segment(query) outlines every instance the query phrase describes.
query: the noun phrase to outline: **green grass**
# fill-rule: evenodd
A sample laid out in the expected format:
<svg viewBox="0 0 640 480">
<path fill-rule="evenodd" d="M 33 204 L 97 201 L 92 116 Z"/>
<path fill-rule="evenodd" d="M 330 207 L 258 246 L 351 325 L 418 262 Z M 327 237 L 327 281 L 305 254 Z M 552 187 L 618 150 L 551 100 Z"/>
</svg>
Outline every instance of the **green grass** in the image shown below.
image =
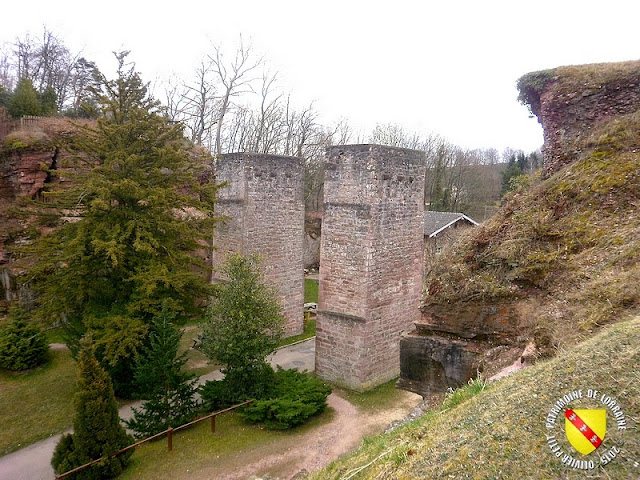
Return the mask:
<svg viewBox="0 0 640 480">
<path fill-rule="evenodd" d="M 278 348 L 298 342 L 316 336 L 316 318 L 307 317 L 304 321 L 304 326 L 303 333 L 295 336 L 285 338 L 280 341 Z"/>
<path fill-rule="evenodd" d="M 622 322 L 606 328 L 592 338 L 563 352 L 557 356 L 485 387 L 477 381 L 465 386 L 459 394 L 449 395 L 442 407 L 388 434 L 367 439 L 359 450 L 312 475 L 312 479 L 342 479 L 355 472 L 354 479 L 385 478 L 437 479 L 441 478 L 506 479 L 528 478 L 577 480 L 587 478 L 635 479 L 640 476 L 640 435 L 638 424 L 640 417 L 640 316 L 632 321 Z M 622 454 L 611 463 L 589 475 L 566 467 L 551 452 L 546 443 L 546 416 L 557 399 L 575 389 L 596 389 L 615 398 L 623 409 L 627 422 L 627 431 L 618 431 L 611 415 L 602 451 L 590 455 L 589 460 L 615 445 L 622 447 Z M 584 400 L 576 405 L 580 408 L 603 408 L 600 404 Z M 573 451 L 565 438 L 558 436 L 559 445 L 566 451 Z"/>
<path fill-rule="evenodd" d="M 304 301 L 306 303 L 311 303 L 309 302 L 318 303 L 318 280 L 306 278 L 305 280 Z"/>
<path fill-rule="evenodd" d="M 330 422 L 333 417 L 333 411 L 329 409 L 300 427 L 287 431 L 271 431 L 247 424 L 240 419 L 238 415 L 232 413 L 219 416 L 216 422 L 216 433 L 210 433 L 210 422 L 204 421 L 191 428 L 179 432 L 173 436 L 173 452 L 168 452 L 166 438 L 146 444 L 136 449 L 132 457 L 132 463 L 118 479 L 152 479 L 213 478 L 224 475 L 231 475 L 248 462 L 269 455 L 275 454 L 284 449 L 295 446 L 297 439 L 323 424 Z M 204 470 L 208 472 L 207 476 L 202 476 Z"/>
<path fill-rule="evenodd" d="M 66 342 L 63 332 L 63 328 L 57 327 L 59 328 L 50 328 L 45 331 L 48 343 L 60 343 L 65 344 Z"/>
<path fill-rule="evenodd" d="M 209 373 L 220 368 L 221 366 L 209 360 L 207 356 L 198 348 L 192 348 L 194 344 L 194 340 L 201 334 L 202 328 L 198 325 L 189 325 L 183 328 L 183 334 L 180 343 L 179 353 L 186 352 L 188 360 L 185 366 L 185 369 L 198 375 L 201 376 Z"/>
<path fill-rule="evenodd" d="M 404 392 L 395 387 L 398 378 L 396 378 L 371 390 L 363 392 L 357 392 L 336 387 L 333 388 L 338 394 L 362 411 L 371 412 L 380 411 L 392 408 L 397 403 L 398 399 Z"/>
<path fill-rule="evenodd" d="M 73 397 L 76 390 L 76 366 L 68 350 L 51 350 L 50 354 L 51 360 L 45 365 L 25 373 L 17 374 L 0 369 L 0 423 L 2 430 L 0 437 L 0 456 L 63 431 L 71 425 L 74 413 L 73 404 Z"/>
</svg>

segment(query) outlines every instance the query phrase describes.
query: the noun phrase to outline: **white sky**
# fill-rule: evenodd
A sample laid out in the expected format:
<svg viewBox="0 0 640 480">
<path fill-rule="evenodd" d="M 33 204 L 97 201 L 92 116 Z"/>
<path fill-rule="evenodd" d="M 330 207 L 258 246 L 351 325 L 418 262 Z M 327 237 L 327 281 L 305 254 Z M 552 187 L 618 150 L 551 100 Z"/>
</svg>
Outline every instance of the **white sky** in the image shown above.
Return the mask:
<svg viewBox="0 0 640 480">
<path fill-rule="evenodd" d="M 273 70 L 277 70 L 284 86 L 301 105 L 313 102 L 327 124 L 343 116 L 359 131 L 366 134 L 378 123 L 396 123 L 415 133 L 439 133 L 462 147 L 511 147 L 531 151 L 542 145 L 542 129 L 516 100 L 515 82 L 520 76 L 531 71 L 563 65 L 640 59 L 639 27 L 640 2 L 633 0 L 563 0 L 459 1 L 297 0 L 158 1 L 112 0 L 106 2 L 31 0 L 25 3 L 12 0 L 1 7 L 0 42 L 10 41 L 29 32 L 39 35 L 46 24 L 73 51 L 83 50 L 83 55 L 109 74 L 116 67 L 111 51 L 127 48 L 146 82 L 175 73 L 186 78 L 210 48 L 211 41 L 233 48 L 240 34 L 267 58 Z"/>
</svg>

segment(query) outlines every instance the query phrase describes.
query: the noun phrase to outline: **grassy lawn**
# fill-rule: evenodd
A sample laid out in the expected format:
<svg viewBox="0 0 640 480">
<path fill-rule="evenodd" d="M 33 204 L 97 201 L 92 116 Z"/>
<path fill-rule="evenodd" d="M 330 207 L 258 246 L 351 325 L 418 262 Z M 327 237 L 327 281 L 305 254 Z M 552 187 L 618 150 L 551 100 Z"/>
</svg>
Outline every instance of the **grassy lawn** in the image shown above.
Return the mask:
<svg viewBox="0 0 640 480">
<path fill-rule="evenodd" d="M 0 370 L 0 424 L 4 433 L 0 436 L 0 456 L 63 431 L 71 425 L 74 413 L 73 404 L 73 396 L 76 390 L 76 366 L 68 350 L 52 350 L 50 362 L 29 372 L 17 374 L 4 370 Z"/>
<path fill-rule="evenodd" d="M 202 331 L 201 327 L 198 325 L 188 325 L 182 329 L 183 335 L 181 339 L 179 352 L 187 352 L 187 356 L 188 360 L 185 366 L 187 370 L 195 373 L 200 376 L 211 372 L 220 368 L 220 365 L 211 362 L 205 354 L 198 348 L 192 348 L 194 344 L 194 340 L 199 336 Z"/>
<path fill-rule="evenodd" d="M 347 400 L 352 404 L 362 411 L 374 413 L 375 412 L 393 408 L 405 392 L 394 387 L 397 381 L 397 378 L 379 386 L 372 390 L 361 393 L 336 387 L 334 387 L 334 391 Z"/>
<path fill-rule="evenodd" d="M 311 430 L 331 421 L 333 417 L 333 411 L 329 409 L 323 413 L 311 419 L 304 425 L 288 431 L 271 431 L 244 423 L 237 415 L 232 413 L 219 416 L 216 422 L 216 433 L 210 433 L 210 422 L 204 421 L 191 428 L 179 432 L 173 436 L 173 451 L 168 453 L 166 437 L 137 448 L 131 459 L 131 465 L 117 478 L 122 479 L 169 479 L 198 478 L 198 473 L 204 469 L 209 471 L 213 468 L 218 469 L 218 475 L 231 475 L 250 460 L 276 453 L 284 448 L 295 446 L 297 439 Z"/>
<path fill-rule="evenodd" d="M 300 341 L 313 337 L 316 333 L 316 318 L 314 317 L 312 318 L 305 318 L 304 322 L 304 326 L 303 333 L 298 335 L 281 339 L 279 346 L 279 348 Z"/>
<path fill-rule="evenodd" d="M 306 278 L 304 286 L 305 287 L 304 294 L 304 302 L 307 303 L 311 302 L 318 303 L 318 280 Z"/>
</svg>

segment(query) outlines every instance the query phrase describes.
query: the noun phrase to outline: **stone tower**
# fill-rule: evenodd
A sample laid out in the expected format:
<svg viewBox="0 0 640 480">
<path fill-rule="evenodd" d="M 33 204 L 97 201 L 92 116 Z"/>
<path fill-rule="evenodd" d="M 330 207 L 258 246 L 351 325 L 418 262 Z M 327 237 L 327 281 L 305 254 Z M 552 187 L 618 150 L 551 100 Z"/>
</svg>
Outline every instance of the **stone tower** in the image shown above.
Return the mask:
<svg viewBox="0 0 640 480">
<path fill-rule="evenodd" d="M 401 334 L 413 327 L 413 322 L 420 320 L 420 307 L 422 288 L 423 222 L 425 162 L 424 152 L 376 145 L 349 145 L 329 148 L 326 153 L 323 219 L 322 223 L 316 351 L 316 372 L 322 378 L 355 390 L 365 390 L 390 380 L 399 374 L 399 345 Z"/>
<path fill-rule="evenodd" d="M 301 333 L 303 329 L 304 278 L 303 261 L 304 204 L 303 195 L 304 168 L 301 158 L 248 153 L 225 154 L 219 158 L 217 168 L 217 181 L 228 183 L 226 187 L 221 189 L 215 212 L 226 220 L 218 225 L 214 233 L 213 269 L 216 281 L 216 271 L 231 252 L 260 255 L 263 261 L 265 278 L 277 287 L 281 306 L 286 320 L 285 331 L 287 336 Z"/>
</svg>

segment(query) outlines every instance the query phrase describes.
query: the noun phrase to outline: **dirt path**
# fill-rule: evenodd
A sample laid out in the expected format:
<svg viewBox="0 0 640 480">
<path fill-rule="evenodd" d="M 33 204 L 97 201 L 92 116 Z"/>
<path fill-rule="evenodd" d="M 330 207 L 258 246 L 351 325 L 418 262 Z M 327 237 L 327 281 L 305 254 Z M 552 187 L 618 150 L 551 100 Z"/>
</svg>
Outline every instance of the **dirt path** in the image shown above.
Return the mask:
<svg viewBox="0 0 640 480">
<path fill-rule="evenodd" d="M 270 478 L 290 479 L 303 469 L 309 472 L 322 468 L 342 455 L 357 447 L 365 436 L 381 433 L 388 424 L 405 416 L 422 400 L 419 396 L 404 391 L 400 399 L 392 409 L 373 413 L 361 411 L 343 398 L 332 392 L 328 399 L 328 404 L 334 411 L 333 419 L 328 423 L 307 433 L 303 436 L 281 441 L 277 445 L 268 445 L 252 452 L 247 456 L 228 463 L 221 469 L 219 464 L 214 467 L 201 469 L 183 478 L 214 478 L 228 480 L 245 480 L 254 476 L 259 477 L 268 474 Z"/>
</svg>

